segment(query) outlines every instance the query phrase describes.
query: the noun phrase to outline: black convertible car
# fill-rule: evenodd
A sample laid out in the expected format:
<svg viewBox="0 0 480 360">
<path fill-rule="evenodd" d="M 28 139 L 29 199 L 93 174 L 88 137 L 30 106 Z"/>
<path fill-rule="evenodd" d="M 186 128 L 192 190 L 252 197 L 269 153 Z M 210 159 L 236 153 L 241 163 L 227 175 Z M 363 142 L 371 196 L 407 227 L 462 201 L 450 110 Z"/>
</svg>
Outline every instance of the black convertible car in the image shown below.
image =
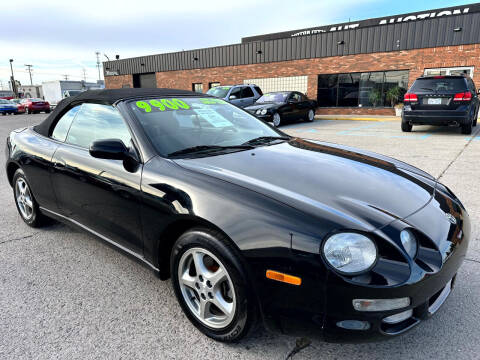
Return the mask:
<svg viewBox="0 0 480 360">
<path fill-rule="evenodd" d="M 286 123 L 303 120 L 311 122 L 314 120 L 316 105 L 318 104 L 314 101 L 309 99 L 302 93 L 294 91 L 281 91 L 277 92 L 271 92 L 263 95 L 251 106 L 245 107 L 245 110 L 256 116 L 258 118 L 266 122 L 272 122 L 275 127 L 277 127 Z"/>
<path fill-rule="evenodd" d="M 163 279 L 171 278 L 176 295 L 187 317 L 206 335 L 221 341 L 237 341 L 262 322 L 267 328 L 293 334 L 321 334 L 326 341 L 364 341 L 389 337 L 403 333 L 435 313 L 449 295 L 466 252 L 470 235 L 470 223 L 466 210 L 452 192 L 423 171 L 388 157 L 344 146 L 290 137 L 225 101 L 192 92 L 166 89 L 118 89 L 86 92 L 62 101 L 48 118 L 37 126 L 15 130 L 8 136 L 6 169 L 20 216 L 30 226 L 41 226 L 48 217 L 82 228 L 145 263 Z"/>
</svg>

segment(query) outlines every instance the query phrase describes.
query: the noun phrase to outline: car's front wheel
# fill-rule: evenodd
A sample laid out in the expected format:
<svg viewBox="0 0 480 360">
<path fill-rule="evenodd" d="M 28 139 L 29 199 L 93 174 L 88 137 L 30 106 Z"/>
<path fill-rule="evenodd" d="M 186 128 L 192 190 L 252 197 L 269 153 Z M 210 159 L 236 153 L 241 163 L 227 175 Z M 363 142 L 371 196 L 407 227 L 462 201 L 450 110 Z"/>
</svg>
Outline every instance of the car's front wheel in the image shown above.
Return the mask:
<svg viewBox="0 0 480 360">
<path fill-rule="evenodd" d="M 281 118 L 280 114 L 276 112 L 276 113 L 273 114 L 273 124 L 275 127 L 279 127 L 281 124 Z"/>
<path fill-rule="evenodd" d="M 171 273 L 173 286 L 178 300 L 187 317 L 202 332 L 213 339 L 225 342 L 233 342 L 239 340 L 251 330 L 256 322 L 256 315 L 254 302 L 247 276 L 237 251 L 221 233 L 199 228 L 191 230 L 183 234 L 175 243 L 171 255 Z"/>
</svg>

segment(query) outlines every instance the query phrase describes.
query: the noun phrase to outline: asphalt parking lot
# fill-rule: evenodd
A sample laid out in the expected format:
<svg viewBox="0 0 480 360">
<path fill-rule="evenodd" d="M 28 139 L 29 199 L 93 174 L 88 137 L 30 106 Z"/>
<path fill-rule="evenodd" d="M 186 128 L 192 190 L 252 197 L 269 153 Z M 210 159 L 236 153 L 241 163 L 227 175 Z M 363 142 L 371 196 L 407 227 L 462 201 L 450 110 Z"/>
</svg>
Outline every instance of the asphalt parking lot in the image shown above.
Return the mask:
<svg viewBox="0 0 480 360">
<path fill-rule="evenodd" d="M 217 343 L 205 337 L 188 322 L 176 301 L 170 282 L 161 282 L 150 270 L 91 236 L 60 224 L 55 224 L 43 229 L 32 229 L 25 225 L 17 214 L 11 189 L 4 174 L 0 178 L 1 227 L 0 235 L 0 359 L 96 359 L 100 358 L 149 359 L 285 359 L 295 346 L 295 338 L 259 331 L 252 337 L 234 345 Z M 413 133 L 401 133 L 399 121 L 374 122 L 323 120 L 286 126 L 282 129 L 291 135 L 351 145 L 389 155 L 426 170 L 452 189 L 463 202 L 470 214 L 473 227 L 468 257 L 458 274 L 456 287 L 440 311 L 433 317 L 405 335 L 386 342 L 356 345 L 330 344 L 315 341 L 295 355 L 293 359 L 478 359 L 480 351 L 480 275 L 480 194 L 478 190 L 480 143 L 480 126 L 475 127 L 472 136 L 461 135 L 459 130 L 450 128 L 414 127 Z M 0 146 L 4 149 L 6 136 L 12 129 L 40 122 L 46 115 L 0 116 Z M 3 150 L 0 162 L 6 162 Z"/>
</svg>

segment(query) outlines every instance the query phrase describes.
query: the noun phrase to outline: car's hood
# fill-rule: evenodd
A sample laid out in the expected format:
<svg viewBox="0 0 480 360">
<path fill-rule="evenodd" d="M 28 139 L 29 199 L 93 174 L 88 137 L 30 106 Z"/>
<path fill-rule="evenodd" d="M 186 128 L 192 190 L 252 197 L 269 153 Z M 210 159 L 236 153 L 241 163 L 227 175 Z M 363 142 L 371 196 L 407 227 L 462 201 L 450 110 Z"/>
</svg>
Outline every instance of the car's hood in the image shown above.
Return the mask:
<svg viewBox="0 0 480 360">
<path fill-rule="evenodd" d="M 402 219 L 415 212 L 427 204 L 433 195 L 436 182 L 434 178 L 420 170 L 404 163 L 378 154 L 338 145 L 292 138 L 289 142 L 229 154 L 190 159 L 175 159 L 176 163 L 185 168 L 218 178 L 258 192 L 320 218 L 327 218 L 345 226 L 367 230 L 377 229 L 396 219 Z"/>
<path fill-rule="evenodd" d="M 267 109 L 277 107 L 281 105 L 281 103 L 263 103 L 261 104 L 255 104 L 244 108 L 245 110 L 250 111 L 255 111 L 259 109 Z"/>
</svg>

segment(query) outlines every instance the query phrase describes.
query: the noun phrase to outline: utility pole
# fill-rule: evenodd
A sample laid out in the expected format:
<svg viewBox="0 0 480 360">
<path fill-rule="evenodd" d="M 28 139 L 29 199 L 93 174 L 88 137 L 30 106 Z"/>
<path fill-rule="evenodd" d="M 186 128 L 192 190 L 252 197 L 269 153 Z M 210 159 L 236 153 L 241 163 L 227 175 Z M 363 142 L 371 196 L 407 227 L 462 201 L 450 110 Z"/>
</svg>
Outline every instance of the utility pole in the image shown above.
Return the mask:
<svg viewBox="0 0 480 360">
<path fill-rule="evenodd" d="M 9 59 L 11 70 L 11 83 L 12 91 L 14 92 L 15 96 L 15 98 L 18 98 L 18 94 L 16 84 L 14 77 L 13 68 L 12 64 L 14 60 L 13 59 Z"/>
<path fill-rule="evenodd" d="M 68 80 L 69 75 L 67 74 L 63 74 L 65 75 L 61 75 L 63 76 L 65 81 L 69 81 Z"/>
<path fill-rule="evenodd" d="M 98 52 L 95 52 L 97 61 L 96 63 L 97 65 L 96 64 L 98 71 L 98 80 L 101 80 L 100 63 L 100 52 L 96 51 Z"/>
<path fill-rule="evenodd" d="M 86 82 L 86 69 L 84 68 L 82 69 L 83 77 L 84 82 Z"/>
<path fill-rule="evenodd" d="M 32 77 L 32 73 L 31 73 L 33 65 L 27 64 L 24 65 L 27 67 L 27 71 L 29 72 L 30 80 L 30 84 L 33 85 Z"/>
</svg>

